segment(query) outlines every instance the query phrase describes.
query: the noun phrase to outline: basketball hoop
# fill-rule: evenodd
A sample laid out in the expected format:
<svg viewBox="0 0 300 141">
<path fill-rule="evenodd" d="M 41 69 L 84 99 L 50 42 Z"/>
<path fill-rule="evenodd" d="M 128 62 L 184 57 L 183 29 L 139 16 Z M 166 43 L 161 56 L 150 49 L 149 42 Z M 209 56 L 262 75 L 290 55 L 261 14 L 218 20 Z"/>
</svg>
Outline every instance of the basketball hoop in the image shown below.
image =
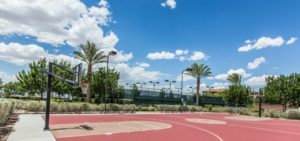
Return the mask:
<svg viewBox="0 0 300 141">
<path fill-rule="evenodd" d="M 88 89 L 90 85 L 88 84 L 90 83 L 81 83 L 81 85 L 80 86 L 83 94 L 87 94 Z"/>
</svg>

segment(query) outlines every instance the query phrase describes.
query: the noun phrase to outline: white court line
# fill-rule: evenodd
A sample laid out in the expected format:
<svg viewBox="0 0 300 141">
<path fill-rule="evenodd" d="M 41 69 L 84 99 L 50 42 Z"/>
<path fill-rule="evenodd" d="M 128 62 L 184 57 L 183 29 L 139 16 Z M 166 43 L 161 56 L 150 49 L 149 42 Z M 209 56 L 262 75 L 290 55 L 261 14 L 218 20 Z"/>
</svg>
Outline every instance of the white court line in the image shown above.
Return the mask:
<svg viewBox="0 0 300 141">
<path fill-rule="evenodd" d="M 286 134 L 295 135 L 299 136 L 300 134 L 300 133 L 297 133 L 285 131 L 276 130 L 272 129 L 268 129 L 256 127 L 252 127 L 240 125 L 234 124 L 226 124 L 229 126 L 233 126 L 247 128 L 251 129 L 262 130 L 271 132 L 282 133 Z"/>
<path fill-rule="evenodd" d="M 300 135 L 300 133 L 291 132 L 285 131 L 276 130 L 272 129 L 268 129 L 256 127 L 252 127 L 240 125 L 229 123 L 228 123 L 225 125 L 234 126 L 246 128 L 260 130 L 268 131 L 272 132 L 281 133 L 293 135 Z M 212 119 L 216 119 L 218 118 L 214 118 L 206 116 L 201 115 L 201 117 L 203 117 Z M 176 116 L 177 117 L 178 118 L 185 119 L 177 116 Z M 241 122 L 245 122 L 243 121 L 238 121 Z M 171 116 L 174 118 L 175 116 Z M 253 122 L 248 122 L 251 123 Z M 258 124 L 260 123 L 255 123 Z M 236 121 L 235 119 L 234 121 Z"/>
<path fill-rule="evenodd" d="M 283 126 L 281 125 L 288 126 L 295 126 L 300 127 L 300 125 L 283 124 L 279 123 L 262 123 L 263 120 L 259 121 L 254 121 L 240 120 L 232 119 L 224 117 L 225 118 L 221 118 L 228 121 L 232 121 L 243 122 L 254 124 L 263 124 L 270 125 L 274 125 Z M 201 114 L 201 116 L 208 118 L 215 119 L 219 119 L 217 118 L 208 116 Z M 271 117 L 271 120 L 281 120 L 279 119 L 272 119 Z M 292 120 L 288 120 L 286 121 L 290 121 Z M 270 120 L 265 120 L 268 121 Z"/>
<path fill-rule="evenodd" d="M 147 127 L 151 127 L 155 129 L 153 130 L 158 130 L 162 128 L 157 126 L 151 125 L 150 125 L 143 123 L 139 121 L 133 121 L 133 123 L 134 123 L 146 126 Z M 167 127 L 169 128 L 173 127 L 171 126 Z M 163 128 L 163 129 L 167 129 L 168 128 Z"/>
<path fill-rule="evenodd" d="M 208 130 L 195 126 L 193 126 L 191 125 L 178 122 L 166 120 L 157 119 L 153 119 L 140 117 L 133 116 L 129 116 L 129 117 L 134 118 L 136 118 L 148 120 L 166 122 L 173 123 L 179 125 L 188 127 L 203 131 L 213 136 L 219 140 L 219 141 L 223 141 L 223 139 L 221 137 L 214 133 Z M 127 115 L 126 117 L 128 117 Z"/>
</svg>

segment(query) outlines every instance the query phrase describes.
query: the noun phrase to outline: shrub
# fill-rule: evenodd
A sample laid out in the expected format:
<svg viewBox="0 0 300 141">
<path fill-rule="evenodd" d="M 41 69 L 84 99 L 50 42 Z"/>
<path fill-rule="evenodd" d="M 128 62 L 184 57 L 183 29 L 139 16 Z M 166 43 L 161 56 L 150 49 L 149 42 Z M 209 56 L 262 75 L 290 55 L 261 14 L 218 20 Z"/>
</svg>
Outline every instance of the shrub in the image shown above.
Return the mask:
<svg viewBox="0 0 300 141">
<path fill-rule="evenodd" d="M 59 104 L 55 102 L 51 102 L 50 107 L 50 109 L 51 113 L 55 113 L 59 111 L 58 110 Z"/>
<path fill-rule="evenodd" d="M 286 113 L 286 118 L 291 119 L 300 119 L 300 114 L 299 110 L 295 109 L 290 109 L 292 110 L 288 110 L 284 113 Z"/>
<path fill-rule="evenodd" d="M 226 106 L 225 111 L 230 114 L 233 114 L 237 113 L 237 108 L 231 107 L 227 107 Z"/>
<path fill-rule="evenodd" d="M 202 108 L 199 106 L 187 106 L 189 112 L 198 112 L 202 111 Z"/>
<path fill-rule="evenodd" d="M 129 105 L 123 105 L 122 107 L 124 112 L 128 112 L 132 113 L 136 111 L 136 105 L 135 104 L 131 104 Z"/>
<path fill-rule="evenodd" d="M 90 104 L 89 107 L 89 111 L 99 111 L 99 106 L 94 104 Z"/>
<path fill-rule="evenodd" d="M 201 110 L 204 112 L 210 112 L 210 109 L 206 107 L 205 107 Z"/>
<path fill-rule="evenodd" d="M 121 99 L 120 103 L 121 101 L 121 104 L 132 104 L 133 102 L 133 100 L 131 99 Z"/>
<path fill-rule="evenodd" d="M 223 107 L 218 107 L 220 106 L 216 107 L 212 107 L 211 112 L 226 112 L 226 109 Z"/>
<path fill-rule="evenodd" d="M 108 105 L 109 109 L 108 107 L 109 110 L 107 110 L 115 113 L 121 111 L 121 106 L 117 104 L 108 104 L 109 106 Z"/>
<path fill-rule="evenodd" d="M 86 103 L 80 103 L 80 110 L 81 112 L 85 112 L 89 111 L 90 105 Z"/>
<path fill-rule="evenodd" d="M 274 110 L 266 110 L 263 112 L 263 116 L 267 117 L 276 118 L 280 118 L 282 116 L 281 112 Z"/>
<path fill-rule="evenodd" d="M 142 106 L 138 106 L 138 111 L 150 111 L 150 108 Z"/>
<path fill-rule="evenodd" d="M 157 105 L 157 109 L 162 112 L 179 112 L 181 108 L 181 105 Z"/>
<path fill-rule="evenodd" d="M 80 109 L 80 103 L 72 103 L 72 112 L 80 114 L 82 111 Z"/>
<path fill-rule="evenodd" d="M 63 102 L 58 104 L 58 109 L 57 109 L 59 113 L 69 113 L 73 111 L 74 104 L 71 104 L 67 102 Z"/>
<path fill-rule="evenodd" d="M 15 103 L 13 101 L 5 100 L 1 100 L 0 98 L 0 125 L 4 125 L 6 123 L 9 118 L 9 117 L 13 112 L 15 107 Z"/>
<path fill-rule="evenodd" d="M 247 108 L 237 108 L 237 113 L 241 115 L 251 115 L 250 110 Z"/>
<path fill-rule="evenodd" d="M 209 104 L 207 105 L 203 105 L 205 106 L 203 107 L 208 109 L 208 111 L 212 111 L 213 105 Z"/>
<path fill-rule="evenodd" d="M 25 109 L 23 109 L 27 112 L 31 112 L 36 113 L 44 111 L 45 104 L 44 102 L 36 101 L 28 101 L 25 105 Z"/>
<path fill-rule="evenodd" d="M 180 108 L 181 113 L 182 112 L 189 111 L 189 107 L 186 105 L 182 105 Z"/>
</svg>

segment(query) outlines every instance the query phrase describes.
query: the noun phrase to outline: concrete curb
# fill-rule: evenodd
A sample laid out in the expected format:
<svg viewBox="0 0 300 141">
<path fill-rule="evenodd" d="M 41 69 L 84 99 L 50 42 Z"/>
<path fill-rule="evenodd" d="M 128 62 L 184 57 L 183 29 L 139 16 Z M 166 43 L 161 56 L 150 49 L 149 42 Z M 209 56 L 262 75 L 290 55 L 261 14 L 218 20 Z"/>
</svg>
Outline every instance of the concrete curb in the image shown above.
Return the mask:
<svg viewBox="0 0 300 141">
<path fill-rule="evenodd" d="M 55 141 L 55 139 L 51 132 L 49 131 L 45 131 L 43 130 L 44 126 L 44 121 L 41 116 L 42 115 L 23 114 L 19 116 L 19 120 L 14 127 L 14 132 L 11 133 L 8 139 L 8 141 Z"/>
</svg>

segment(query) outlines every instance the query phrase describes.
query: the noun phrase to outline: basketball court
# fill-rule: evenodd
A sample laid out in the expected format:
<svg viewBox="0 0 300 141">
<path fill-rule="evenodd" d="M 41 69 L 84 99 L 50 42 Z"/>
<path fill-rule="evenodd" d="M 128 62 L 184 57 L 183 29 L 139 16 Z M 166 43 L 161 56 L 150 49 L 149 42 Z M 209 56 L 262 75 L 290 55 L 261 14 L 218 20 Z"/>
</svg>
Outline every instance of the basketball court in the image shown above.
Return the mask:
<svg viewBox="0 0 300 141">
<path fill-rule="evenodd" d="M 50 120 L 50 129 L 52 133 L 58 141 L 140 141 L 194 141 L 198 140 L 209 141 L 299 141 L 300 135 L 300 121 L 287 120 L 241 116 L 226 114 L 202 113 L 172 114 L 135 114 L 113 115 L 99 115 L 95 114 L 87 115 L 51 115 Z"/>
</svg>

